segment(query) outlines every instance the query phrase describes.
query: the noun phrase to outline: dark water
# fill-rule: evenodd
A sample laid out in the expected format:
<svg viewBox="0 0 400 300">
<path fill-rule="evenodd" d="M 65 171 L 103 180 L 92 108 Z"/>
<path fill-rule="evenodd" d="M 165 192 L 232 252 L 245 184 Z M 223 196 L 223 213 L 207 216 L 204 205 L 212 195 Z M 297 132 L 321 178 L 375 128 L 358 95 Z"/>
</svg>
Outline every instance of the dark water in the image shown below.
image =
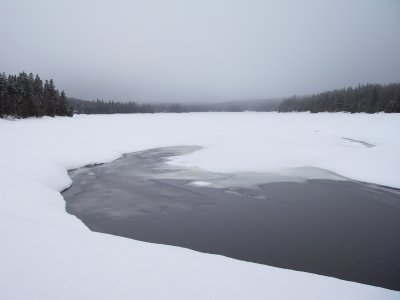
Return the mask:
<svg viewBox="0 0 400 300">
<path fill-rule="evenodd" d="M 71 173 L 74 182 L 71 188 L 63 192 L 68 212 L 78 217 L 92 230 L 150 242 L 179 246 L 209 253 L 219 254 L 242 260 L 325 275 L 391 289 L 400 290 L 400 195 L 398 190 L 386 189 L 349 181 L 311 180 L 306 183 L 285 182 L 264 184 L 248 188 L 232 187 L 213 188 L 189 185 L 187 179 L 170 179 L 183 170 L 170 168 L 164 164 L 165 158 L 179 153 L 179 147 L 151 150 L 129 155 L 112 163 L 80 169 Z M 187 176 L 207 178 L 210 182 L 222 174 L 198 173 Z"/>
</svg>

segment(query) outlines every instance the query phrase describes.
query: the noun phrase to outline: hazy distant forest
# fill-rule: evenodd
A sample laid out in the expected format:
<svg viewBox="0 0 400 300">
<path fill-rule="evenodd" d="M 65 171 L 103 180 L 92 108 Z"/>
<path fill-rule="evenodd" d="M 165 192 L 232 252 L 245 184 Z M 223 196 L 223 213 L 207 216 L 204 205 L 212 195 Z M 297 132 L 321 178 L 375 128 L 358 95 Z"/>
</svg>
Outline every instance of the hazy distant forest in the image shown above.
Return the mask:
<svg viewBox="0 0 400 300">
<path fill-rule="evenodd" d="M 231 112 L 250 111 L 277 111 L 281 112 L 304 111 L 309 111 L 313 113 L 322 112 L 365 112 L 369 113 L 382 112 L 400 112 L 400 84 L 391 84 L 385 85 L 373 84 L 361 85 L 355 88 L 340 89 L 309 96 L 296 96 L 281 100 L 266 100 L 234 101 L 222 103 L 178 104 L 138 104 L 134 102 L 125 103 L 121 102 L 97 100 L 92 102 L 73 98 L 67 98 L 65 92 L 57 90 L 52 79 L 43 82 L 38 75 L 28 74 L 23 72 L 18 75 L 12 75 L 0 74 L 0 117 L 14 117 L 19 118 L 49 116 L 70 116 L 74 114 L 103 114 L 126 113 L 152 113 L 167 112 L 171 113 L 194 112 L 223 111 Z"/>
<path fill-rule="evenodd" d="M 322 112 L 352 112 L 350 113 L 365 112 L 369 113 L 384 112 L 391 113 L 396 112 L 400 112 L 400 84 L 390 84 L 386 85 L 372 84 L 365 85 L 361 85 L 356 88 L 351 88 L 341 89 L 320 93 L 315 95 L 298 97 L 296 96 L 286 99 L 279 105 L 279 112 L 304 111 L 309 111 L 313 113 Z"/>
<path fill-rule="evenodd" d="M 68 99 L 68 101 L 73 107 L 75 113 L 82 114 L 101 114 L 124 113 L 173 113 L 196 112 L 230 112 L 253 111 L 277 111 L 281 100 L 253 100 L 233 101 L 221 103 L 181 104 L 176 103 L 174 104 L 138 104 L 134 102 L 123 103 L 119 102 L 98 100 L 94 101 L 88 101 L 72 98 Z"/>
<path fill-rule="evenodd" d="M 145 104 L 139 105 L 133 102 L 125 103 L 109 101 L 105 103 L 103 100 L 87 101 L 76 99 L 69 99 L 69 101 L 74 108 L 74 113 L 91 114 L 132 113 L 148 113 L 169 112 L 173 113 L 190 112 L 209 112 L 207 111 L 221 112 L 260 111 L 258 112 L 273 111 L 285 112 L 300 111 L 309 111 L 313 113 L 322 112 L 349 112 L 353 113 L 360 112 L 374 113 L 379 112 L 400 112 L 400 84 L 378 85 L 380 84 L 369 84 L 365 85 L 361 85 L 355 88 L 340 89 L 309 96 L 304 96 L 300 97 L 296 96 L 281 100 L 261 100 L 233 101 L 221 103 L 181 104 Z"/>
</svg>

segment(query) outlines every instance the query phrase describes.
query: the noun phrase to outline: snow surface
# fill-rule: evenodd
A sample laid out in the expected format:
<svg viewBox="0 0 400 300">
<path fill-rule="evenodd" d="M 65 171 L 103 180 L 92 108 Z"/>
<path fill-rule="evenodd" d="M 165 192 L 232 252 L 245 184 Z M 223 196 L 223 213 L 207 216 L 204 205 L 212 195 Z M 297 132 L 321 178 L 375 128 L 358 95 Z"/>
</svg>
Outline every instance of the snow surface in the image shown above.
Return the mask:
<svg viewBox="0 0 400 300">
<path fill-rule="evenodd" d="M 317 275 L 243 262 L 220 256 L 204 254 L 181 248 L 151 244 L 89 231 L 77 218 L 66 213 L 63 199 L 59 192 L 71 184 L 67 170 L 90 164 L 111 161 L 124 153 L 158 147 L 182 145 L 199 145 L 205 148 L 189 155 L 174 158 L 172 164 L 198 167 L 217 172 L 271 172 L 306 167 L 322 168 L 352 179 L 400 188 L 400 116 L 396 114 L 320 114 L 298 113 L 285 114 L 271 113 L 195 113 L 181 114 L 78 116 L 71 118 L 47 118 L 12 121 L 0 119 L 0 239 L 0 299 L 265 299 L 400 299 L 400 293 L 388 290 Z M 370 148 L 350 140 L 361 141 L 375 146 Z"/>
</svg>

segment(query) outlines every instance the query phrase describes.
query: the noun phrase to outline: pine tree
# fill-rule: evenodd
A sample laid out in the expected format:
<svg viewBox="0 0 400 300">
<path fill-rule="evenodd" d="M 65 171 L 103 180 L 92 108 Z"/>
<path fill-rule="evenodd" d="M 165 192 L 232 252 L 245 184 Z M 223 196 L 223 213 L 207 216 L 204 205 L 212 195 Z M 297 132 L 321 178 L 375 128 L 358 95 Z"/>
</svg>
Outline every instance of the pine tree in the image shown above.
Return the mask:
<svg viewBox="0 0 400 300">
<path fill-rule="evenodd" d="M 67 104 L 66 97 L 64 90 L 63 90 L 60 95 L 59 100 L 57 104 L 56 110 L 56 114 L 59 116 L 67 116 L 68 114 Z"/>
<path fill-rule="evenodd" d="M 368 111 L 369 113 L 373 113 L 377 112 L 378 98 L 377 86 L 375 86 L 373 90 L 371 98 L 368 104 Z"/>
<path fill-rule="evenodd" d="M 43 101 L 43 83 L 42 81 L 38 75 L 36 75 L 34 81 L 32 85 L 33 89 L 33 93 L 35 106 L 35 114 L 33 114 L 37 117 L 45 115 L 44 105 Z"/>
<path fill-rule="evenodd" d="M 48 79 L 47 81 L 46 79 L 43 88 L 43 102 L 42 107 L 43 111 L 43 115 L 48 115 L 49 109 L 50 95 L 50 91 Z"/>
<path fill-rule="evenodd" d="M 23 73 L 20 73 L 17 79 L 18 101 L 18 111 L 17 115 L 23 118 L 29 117 L 33 115 L 33 93 L 31 82 L 31 78 L 33 82 L 33 73 L 32 76 L 28 76 L 25 72 L 21 72 Z"/>
<path fill-rule="evenodd" d="M 48 98 L 47 101 L 48 101 L 47 106 L 47 115 L 53 117 L 54 117 L 56 113 L 56 109 L 59 95 L 58 96 L 58 92 L 55 88 L 54 82 L 53 79 L 49 79 L 51 80 L 48 82 L 47 90 L 48 88 L 47 93 Z"/>
<path fill-rule="evenodd" d="M 9 75 L 7 80 L 8 82 L 7 86 L 8 102 L 8 115 L 15 116 L 17 115 L 17 91 L 16 76 L 14 75 Z"/>
<path fill-rule="evenodd" d="M 5 73 L 1 73 L 3 74 L 0 74 L 0 118 L 6 115 L 8 115 L 8 106 L 7 108 L 8 103 L 7 84 L 7 78 Z"/>
</svg>

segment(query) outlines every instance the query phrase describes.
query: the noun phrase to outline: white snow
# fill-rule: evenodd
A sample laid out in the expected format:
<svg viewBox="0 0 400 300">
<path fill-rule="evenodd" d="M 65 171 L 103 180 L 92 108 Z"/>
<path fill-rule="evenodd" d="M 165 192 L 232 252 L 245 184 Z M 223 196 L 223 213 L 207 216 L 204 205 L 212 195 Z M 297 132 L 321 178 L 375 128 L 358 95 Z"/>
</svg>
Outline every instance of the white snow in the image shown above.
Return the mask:
<svg viewBox="0 0 400 300">
<path fill-rule="evenodd" d="M 332 278 L 249 263 L 214 255 L 209 255 L 175 247 L 150 244 L 108 235 L 90 232 L 79 220 L 65 212 L 65 205 L 59 191 L 72 184 L 66 170 L 89 164 L 111 161 L 124 153 L 158 147 L 182 145 L 199 145 L 205 148 L 188 155 L 174 158 L 171 163 L 202 168 L 217 172 L 288 172 L 295 168 L 321 168 L 353 179 L 400 188 L 400 116 L 396 114 L 366 114 L 250 113 L 210 113 L 94 116 L 78 116 L 71 118 L 49 118 L 12 121 L 0 119 L 0 299 L 265 299 L 400 299 L 400 293 Z M 376 146 L 369 148 L 344 138 L 365 142 Z"/>
</svg>

